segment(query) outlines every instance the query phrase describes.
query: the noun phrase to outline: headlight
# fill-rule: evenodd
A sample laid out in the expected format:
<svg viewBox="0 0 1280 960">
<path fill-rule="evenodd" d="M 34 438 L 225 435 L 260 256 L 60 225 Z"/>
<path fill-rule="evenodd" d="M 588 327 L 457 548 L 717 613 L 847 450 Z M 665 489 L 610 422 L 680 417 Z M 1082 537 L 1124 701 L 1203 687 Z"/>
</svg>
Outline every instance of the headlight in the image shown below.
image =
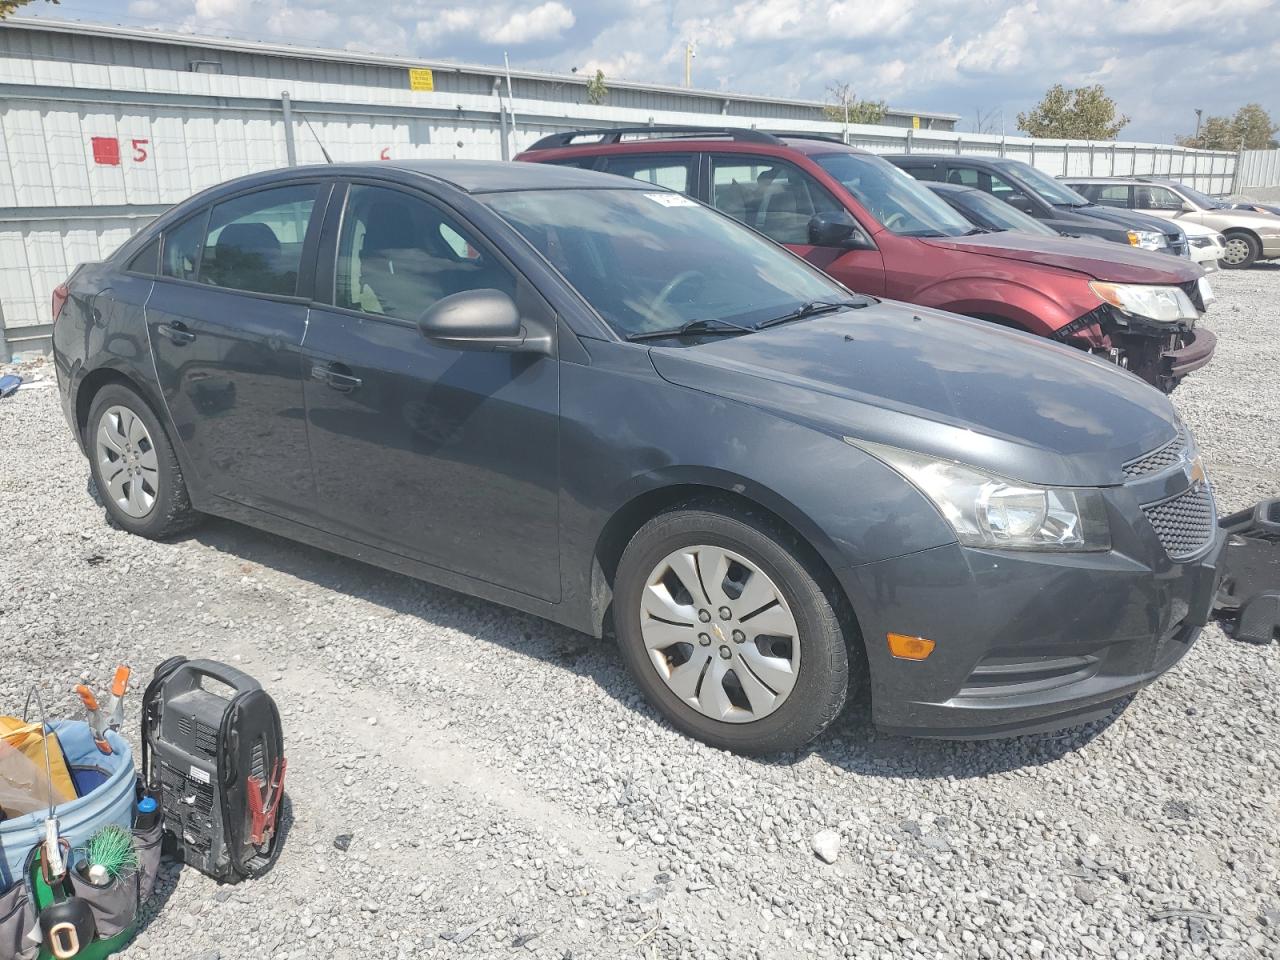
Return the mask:
<svg viewBox="0 0 1280 960">
<path fill-rule="evenodd" d="M 1130 245 L 1150 250 L 1161 250 L 1167 248 L 1168 244 L 1163 234 L 1152 231 L 1130 231 L 1126 234 Z"/>
<path fill-rule="evenodd" d="M 1188 296 L 1179 286 L 1151 286 L 1092 281 L 1089 285 L 1093 292 L 1103 301 L 1127 313 L 1161 322 L 1176 322 L 1182 320 L 1195 320 L 1198 316 L 1198 312 Z"/>
<path fill-rule="evenodd" d="M 929 498 L 953 528 L 960 543 L 968 546 L 1015 550 L 1052 551 L 1106 551 L 1111 547 L 1105 504 L 1100 490 L 1088 488 L 1044 487 L 1017 482 L 953 461 L 939 459 L 885 445 L 845 438 L 848 443 L 865 450 L 900 473 Z"/>
</svg>

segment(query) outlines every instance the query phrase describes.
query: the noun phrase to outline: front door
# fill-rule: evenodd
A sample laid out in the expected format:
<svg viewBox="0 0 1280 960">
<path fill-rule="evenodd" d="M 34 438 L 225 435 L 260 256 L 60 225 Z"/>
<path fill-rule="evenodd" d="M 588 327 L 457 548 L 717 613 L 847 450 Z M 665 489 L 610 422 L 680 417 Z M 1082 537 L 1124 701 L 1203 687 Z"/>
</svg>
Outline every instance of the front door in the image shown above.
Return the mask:
<svg viewBox="0 0 1280 960">
<path fill-rule="evenodd" d="M 303 408 L 300 351 L 307 320 L 307 297 L 300 296 L 300 277 L 314 252 L 313 215 L 329 185 L 313 182 L 267 188 L 223 201 L 164 232 L 161 270 L 146 306 L 147 326 L 160 386 L 175 431 L 202 488 L 215 495 L 276 513 L 291 513 L 311 499 L 311 473 Z"/>
<path fill-rule="evenodd" d="M 328 222 L 322 258 L 332 267 L 332 287 L 317 294 L 331 305 L 313 307 L 304 345 L 306 413 L 319 509 L 326 525 L 343 536 L 546 600 L 559 600 L 558 523 L 558 362 L 554 356 L 464 350 L 427 341 L 415 322 L 439 298 L 467 290 L 493 288 L 513 296 L 525 317 L 550 311 L 524 279 L 459 217 L 426 196 L 383 185 L 354 183 L 349 188 L 339 230 L 336 216 Z"/>
<path fill-rule="evenodd" d="M 712 205 L 787 247 L 856 292 L 872 295 L 883 295 L 885 291 L 885 269 L 879 249 L 852 249 L 815 246 L 809 242 L 809 222 L 815 214 L 842 211 L 846 209 L 823 185 L 796 165 L 770 157 L 739 154 L 711 155 L 710 200 Z"/>
</svg>

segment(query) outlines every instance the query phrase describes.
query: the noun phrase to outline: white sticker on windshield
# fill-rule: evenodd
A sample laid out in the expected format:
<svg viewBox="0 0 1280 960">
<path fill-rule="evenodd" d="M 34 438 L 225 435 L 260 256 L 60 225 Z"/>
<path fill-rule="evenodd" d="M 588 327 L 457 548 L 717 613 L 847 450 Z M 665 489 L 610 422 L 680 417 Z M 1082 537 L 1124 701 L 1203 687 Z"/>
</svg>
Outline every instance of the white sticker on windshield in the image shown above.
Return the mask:
<svg viewBox="0 0 1280 960">
<path fill-rule="evenodd" d="M 671 192 L 673 193 L 651 193 L 645 194 L 646 197 L 662 205 L 669 207 L 696 206 L 696 202 L 682 194 Z"/>
</svg>

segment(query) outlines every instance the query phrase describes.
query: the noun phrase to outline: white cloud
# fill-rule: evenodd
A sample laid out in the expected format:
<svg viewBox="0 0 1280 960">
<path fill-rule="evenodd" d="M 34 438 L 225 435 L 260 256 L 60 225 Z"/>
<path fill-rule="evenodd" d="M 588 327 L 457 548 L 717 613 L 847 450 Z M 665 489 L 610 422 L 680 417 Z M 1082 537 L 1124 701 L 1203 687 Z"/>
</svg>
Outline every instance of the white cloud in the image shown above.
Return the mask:
<svg viewBox="0 0 1280 960">
<path fill-rule="evenodd" d="M 557 0 L 550 0 L 530 10 L 512 14 L 506 23 L 489 32 L 487 38 L 490 42 L 516 44 L 558 37 L 564 31 L 572 27 L 576 21 L 572 11 Z"/>
</svg>

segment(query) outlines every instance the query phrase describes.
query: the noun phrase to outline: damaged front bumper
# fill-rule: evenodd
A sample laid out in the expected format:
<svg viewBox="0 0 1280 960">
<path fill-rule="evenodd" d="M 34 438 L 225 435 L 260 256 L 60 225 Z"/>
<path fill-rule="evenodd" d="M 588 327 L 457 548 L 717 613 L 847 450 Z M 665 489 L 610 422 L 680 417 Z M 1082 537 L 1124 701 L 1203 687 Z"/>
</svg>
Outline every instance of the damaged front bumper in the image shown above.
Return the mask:
<svg viewBox="0 0 1280 960">
<path fill-rule="evenodd" d="M 1220 559 L 1220 579 L 1215 601 L 1214 616 L 1230 636 L 1240 640 L 1264 644 L 1280 638 L 1280 498 L 1264 501 L 1249 509 L 1220 518 L 1219 526 L 1228 535 Z"/>
<path fill-rule="evenodd" d="M 1185 376 L 1209 363 L 1216 349 L 1217 337 L 1212 331 L 1196 326 L 1195 322 L 1162 323 L 1127 314 L 1104 304 L 1054 333 L 1055 338 L 1107 359 L 1126 369 L 1166 393 L 1170 393 Z"/>
</svg>

